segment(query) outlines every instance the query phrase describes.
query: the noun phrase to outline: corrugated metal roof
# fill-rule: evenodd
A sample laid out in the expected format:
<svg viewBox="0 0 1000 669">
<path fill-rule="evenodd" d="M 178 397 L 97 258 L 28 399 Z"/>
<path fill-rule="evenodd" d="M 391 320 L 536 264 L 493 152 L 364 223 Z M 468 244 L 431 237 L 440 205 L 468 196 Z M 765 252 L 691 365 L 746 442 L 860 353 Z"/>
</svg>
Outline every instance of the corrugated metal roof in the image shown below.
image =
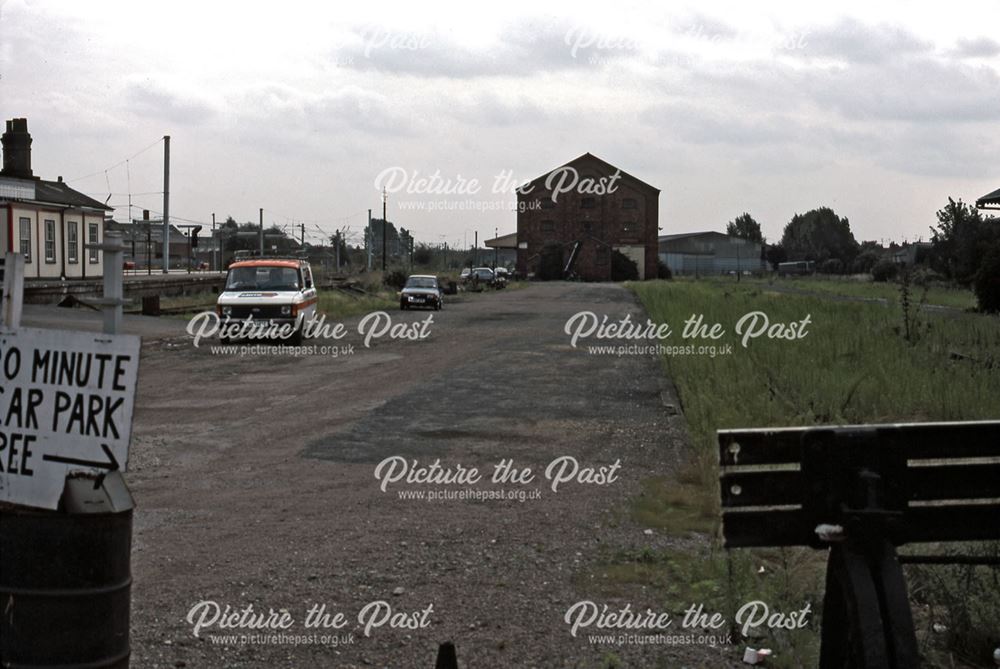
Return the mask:
<svg viewBox="0 0 1000 669">
<path fill-rule="evenodd" d="M 662 235 L 658 237 L 658 241 L 668 241 L 693 237 L 708 235 L 714 235 L 724 237 L 728 237 L 728 235 L 724 233 L 715 231 L 702 231 L 698 232 L 679 233 L 667 235 Z"/>
</svg>

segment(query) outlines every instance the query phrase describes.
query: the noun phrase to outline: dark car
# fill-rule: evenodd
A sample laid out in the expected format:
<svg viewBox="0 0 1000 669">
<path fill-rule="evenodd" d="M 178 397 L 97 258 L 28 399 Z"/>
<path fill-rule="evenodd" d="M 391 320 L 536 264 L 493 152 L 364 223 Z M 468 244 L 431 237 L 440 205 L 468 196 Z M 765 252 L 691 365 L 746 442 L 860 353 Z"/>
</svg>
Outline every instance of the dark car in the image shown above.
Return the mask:
<svg viewBox="0 0 1000 669">
<path fill-rule="evenodd" d="M 439 310 L 443 308 L 443 292 L 439 284 L 437 277 L 429 275 L 411 275 L 407 280 L 400 294 L 400 309 L 405 310 L 411 308 L 424 307 Z"/>
</svg>

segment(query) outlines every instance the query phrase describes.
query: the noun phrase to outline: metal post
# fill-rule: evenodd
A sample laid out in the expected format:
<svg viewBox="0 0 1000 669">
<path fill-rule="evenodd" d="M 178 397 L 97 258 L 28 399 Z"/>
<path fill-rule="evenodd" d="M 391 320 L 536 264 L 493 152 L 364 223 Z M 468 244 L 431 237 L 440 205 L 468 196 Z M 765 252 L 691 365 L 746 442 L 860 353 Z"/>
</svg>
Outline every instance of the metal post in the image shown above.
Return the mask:
<svg viewBox="0 0 1000 669">
<path fill-rule="evenodd" d="M 383 206 L 382 253 L 382 271 L 386 272 L 387 252 L 387 216 L 386 212 L 387 192 L 385 188 L 383 188 Z"/>
<path fill-rule="evenodd" d="M 19 327 L 22 312 L 24 279 L 24 258 L 20 253 L 6 252 L 4 260 L 4 268 L 2 294 L 2 305 L 0 305 L 0 314 L 2 314 L 2 325 L 4 329 L 12 330 Z"/>
<path fill-rule="evenodd" d="M 170 135 L 164 136 L 164 172 L 163 205 L 163 274 L 169 273 L 169 186 L 170 164 Z"/>
<path fill-rule="evenodd" d="M 216 220 L 215 213 L 212 213 L 212 239 L 213 243 L 212 262 L 212 271 L 219 271 L 218 253 L 219 243 L 216 239 Z"/>
<path fill-rule="evenodd" d="M 261 207 L 259 210 L 259 242 L 260 252 L 259 254 L 262 258 L 264 255 L 264 238 L 263 215 L 263 210 Z"/>
<path fill-rule="evenodd" d="M 371 209 L 368 209 L 368 226 L 365 235 L 365 241 L 367 256 L 367 267 L 368 271 L 372 271 L 372 255 L 373 237 Z"/>
<path fill-rule="evenodd" d="M 120 232 L 109 231 L 105 233 L 104 244 L 100 246 L 104 253 L 103 275 L 104 297 L 102 308 L 104 317 L 104 333 L 113 335 L 121 333 L 123 317 L 123 289 L 122 262 L 123 250 Z"/>
</svg>

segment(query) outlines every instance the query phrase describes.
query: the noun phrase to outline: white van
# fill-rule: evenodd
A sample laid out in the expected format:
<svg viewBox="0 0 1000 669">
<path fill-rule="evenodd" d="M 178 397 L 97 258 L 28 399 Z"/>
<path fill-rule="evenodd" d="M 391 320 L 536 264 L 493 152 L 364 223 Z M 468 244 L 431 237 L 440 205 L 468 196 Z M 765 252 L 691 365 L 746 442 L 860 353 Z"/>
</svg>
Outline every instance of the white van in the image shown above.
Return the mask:
<svg viewBox="0 0 1000 669">
<path fill-rule="evenodd" d="M 288 342 L 294 345 L 301 344 L 303 325 L 315 317 L 318 298 L 309 263 L 303 260 L 286 258 L 256 258 L 233 262 L 229 267 L 224 291 L 217 300 L 216 312 L 224 322 L 244 321 L 249 319 L 277 324 L 298 324 L 295 332 Z"/>
</svg>

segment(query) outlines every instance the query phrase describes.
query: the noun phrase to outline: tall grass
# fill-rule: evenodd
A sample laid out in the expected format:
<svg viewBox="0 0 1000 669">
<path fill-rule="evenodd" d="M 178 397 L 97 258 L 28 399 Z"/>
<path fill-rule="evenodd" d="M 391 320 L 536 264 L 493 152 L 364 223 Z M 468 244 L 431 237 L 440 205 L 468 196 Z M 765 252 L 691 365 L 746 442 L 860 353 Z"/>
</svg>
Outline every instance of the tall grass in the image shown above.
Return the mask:
<svg viewBox="0 0 1000 669">
<path fill-rule="evenodd" d="M 874 282 L 870 279 L 860 280 L 852 278 L 829 276 L 815 276 L 811 277 L 798 277 L 759 279 L 747 279 L 757 285 L 777 285 L 817 293 L 869 299 L 882 299 L 892 303 L 897 302 L 899 298 L 899 285 L 895 282 Z M 974 309 L 977 304 L 974 293 L 969 289 L 933 282 L 926 285 L 914 285 L 913 291 L 915 300 L 931 305 L 950 307 L 960 309 Z"/>
<path fill-rule="evenodd" d="M 395 292 L 390 290 L 382 289 L 377 292 L 365 294 L 357 294 L 335 289 L 319 291 L 318 313 L 326 314 L 328 318 L 339 319 L 381 310 L 390 310 L 398 307 L 399 302 Z"/>
<path fill-rule="evenodd" d="M 671 323 L 675 332 L 673 343 L 698 343 L 679 339 L 682 322 L 694 314 L 703 314 L 706 323 L 720 322 L 727 334 L 713 345 L 733 343 L 733 354 L 713 357 L 692 355 L 663 358 L 667 373 L 676 384 L 695 447 L 693 466 L 701 483 L 701 507 L 717 508 L 716 429 L 908 421 L 1000 419 L 1000 320 L 975 314 L 921 314 L 920 336 L 906 340 L 902 309 L 875 304 L 835 301 L 817 296 L 773 292 L 757 282 L 739 283 L 678 281 L 629 284 L 654 321 Z M 952 648 L 981 657 L 980 639 L 996 633 L 993 618 L 955 612 L 959 584 L 969 612 L 1000 609 L 995 570 L 965 568 L 952 577 L 925 578 L 926 571 L 910 570 L 911 590 L 917 593 L 922 611 L 934 612 L 934 602 L 943 603 L 947 620 L 962 620 L 964 629 L 953 629 L 948 639 Z M 820 554 L 807 551 L 747 551 L 737 564 L 756 564 L 779 573 L 770 585 L 748 574 L 736 574 L 740 592 L 774 591 L 784 581 L 787 597 L 818 596 Z M 794 341 L 759 338 L 742 345 L 734 327 L 741 315 L 762 310 L 772 322 L 794 323 L 809 315 L 811 323 L 804 338 Z M 815 648 L 784 649 L 787 665 L 808 664 Z M 792 587 L 791 572 L 811 575 Z M 950 655 L 939 666 L 955 666 Z M 937 649 L 924 647 L 926 655 L 933 656 Z"/>
</svg>

